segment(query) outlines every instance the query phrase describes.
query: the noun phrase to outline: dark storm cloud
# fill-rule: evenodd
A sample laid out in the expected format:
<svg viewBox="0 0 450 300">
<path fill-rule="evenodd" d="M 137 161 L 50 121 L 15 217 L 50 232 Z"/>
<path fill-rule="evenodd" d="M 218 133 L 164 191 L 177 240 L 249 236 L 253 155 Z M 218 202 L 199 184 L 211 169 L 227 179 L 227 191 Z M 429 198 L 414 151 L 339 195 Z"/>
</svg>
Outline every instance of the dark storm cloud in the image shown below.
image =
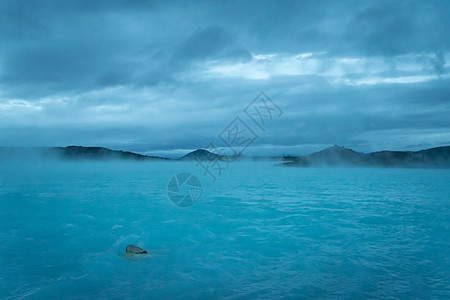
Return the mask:
<svg viewBox="0 0 450 300">
<path fill-rule="evenodd" d="M 450 142 L 447 132 L 450 126 L 445 116 L 449 113 L 448 64 L 450 41 L 448 37 L 450 2 L 444 1 L 349 1 L 77 1 L 0 1 L 0 137 L 4 144 L 35 145 L 96 144 L 109 145 L 142 151 L 148 150 L 202 147 L 205 140 L 215 137 L 262 89 L 279 102 L 286 114 L 253 146 L 270 145 L 292 147 L 306 143 L 319 145 L 338 143 L 367 149 L 381 145 L 369 145 L 381 132 L 402 148 L 410 144 L 404 136 L 415 133 L 424 137 L 420 143 L 428 145 Z"/>
<path fill-rule="evenodd" d="M 158 78 L 174 77 L 192 61 L 216 58 L 250 59 L 250 52 L 291 52 L 326 51 L 330 54 L 375 55 L 394 55 L 418 51 L 447 51 L 450 43 L 445 37 L 445 31 L 450 25 L 445 13 L 450 7 L 447 2 L 433 2 L 425 3 L 410 1 L 345 2 L 337 4 L 333 1 L 289 2 L 237 2 L 223 3 L 203 2 L 186 4 L 182 2 L 110 1 L 41 2 L 3 1 L 1 9 L 1 35 L 4 47 L 2 53 L 1 82 L 19 90 L 35 88 L 43 94 L 71 90 L 88 90 L 121 84 L 132 84 L 143 80 L 151 85 L 160 82 Z M 443 56 L 438 54 L 432 63 L 437 72 L 443 73 Z"/>
<path fill-rule="evenodd" d="M 350 45 L 356 47 L 362 54 L 377 55 L 394 55 L 418 51 L 427 51 L 441 49 L 448 49 L 449 45 L 449 40 L 445 38 L 445 32 L 450 24 L 444 13 L 450 9 L 449 3 L 444 1 L 419 2 L 415 1 L 373 1 L 372 5 L 369 5 L 358 12 L 347 25 L 346 37 Z"/>
</svg>

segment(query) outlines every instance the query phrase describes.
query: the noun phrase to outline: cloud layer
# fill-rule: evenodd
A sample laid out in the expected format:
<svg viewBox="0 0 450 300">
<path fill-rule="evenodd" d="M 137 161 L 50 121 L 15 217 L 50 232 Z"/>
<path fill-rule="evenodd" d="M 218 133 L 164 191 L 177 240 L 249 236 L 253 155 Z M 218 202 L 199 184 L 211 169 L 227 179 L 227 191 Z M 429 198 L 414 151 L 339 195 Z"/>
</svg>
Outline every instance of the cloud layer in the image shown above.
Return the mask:
<svg viewBox="0 0 450 300">
<path fill-rule="evenodd" d="M 447 15 L 450 8 L 449 1 L 286 1 L 229 1 L 221 3 L 210 1 L 187 2 L 183 1 L 0 1 L 0 146 L 60 146 L 72 144 L 104 146 L 148 153 L 165 153 L 204 147 L 220 133 L 261 91 L 265 91 L 285 112 L 281 118 L 272 122 L 249 149 L 249 153 L 303 153 L 336 143 L 364 151 L 382 149 L 413 149 L 450 144 L 450 97 L 448 68 L 450 41 L 446 32 L 450 25 Z"/>
</svg>

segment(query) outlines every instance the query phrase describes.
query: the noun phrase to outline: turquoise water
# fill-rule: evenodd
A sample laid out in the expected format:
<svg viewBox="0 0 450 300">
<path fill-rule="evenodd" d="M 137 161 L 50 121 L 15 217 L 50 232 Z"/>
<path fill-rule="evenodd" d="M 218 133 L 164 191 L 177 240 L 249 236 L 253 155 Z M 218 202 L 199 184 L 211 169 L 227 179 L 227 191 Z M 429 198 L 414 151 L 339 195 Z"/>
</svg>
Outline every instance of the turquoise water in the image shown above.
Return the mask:
<svg viewBox="0 0 450 300">
<path fill-rule="evenodd" d="M 119 299 L 132 297 L 136 299 L 157 298 L 183 299 L 188 298 L 260 299 L 329 298 L 369 298 L 390 297 L 410 299 L 437 298 L 450 298 L 450 170 L 317 168 L 313 169 L 275 167 L 272 162 L 235 162 L 214 184 L 191 162 L 105 162 L 9 163 L 1 162 L 0 170 L 0 298 L 12 299 L 87 298 Z M 176 207 L 168 200 L 166 188 L 171 177 L 180 172 L 191 172 L 201 180 L 203 187 L 202 196 L 195 205 L 185 208 Z M 127 244 L 135 244 L 152 252 L 143 259 L 133 260 L 122 257 Z"/>
</svg>

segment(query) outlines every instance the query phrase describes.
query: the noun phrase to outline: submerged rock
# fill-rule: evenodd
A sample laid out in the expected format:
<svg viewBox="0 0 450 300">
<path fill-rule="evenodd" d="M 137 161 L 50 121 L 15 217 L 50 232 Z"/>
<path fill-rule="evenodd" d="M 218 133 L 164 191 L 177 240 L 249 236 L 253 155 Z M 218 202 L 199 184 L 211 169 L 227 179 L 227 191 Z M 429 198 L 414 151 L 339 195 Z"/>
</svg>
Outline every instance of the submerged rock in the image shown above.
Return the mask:
<svg viewBox="0 0 450 300">
<path fill-rule="evenodd" d="M 141 248 L 134 245 L 128 245 L 126 249 L 126 253 L 129 254 L 146 254 L 149 253 L 145 250 Z"/>
</svg>

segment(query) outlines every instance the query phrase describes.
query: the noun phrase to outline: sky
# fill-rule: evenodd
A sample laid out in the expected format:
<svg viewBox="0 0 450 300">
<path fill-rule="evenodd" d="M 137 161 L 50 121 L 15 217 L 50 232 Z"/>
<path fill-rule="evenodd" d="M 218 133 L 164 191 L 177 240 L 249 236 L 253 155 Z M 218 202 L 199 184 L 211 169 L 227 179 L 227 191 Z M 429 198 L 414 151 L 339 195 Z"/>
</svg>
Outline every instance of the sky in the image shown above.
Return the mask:
<svg viewBox="0 0 450 300">
<path fill-rule="evenodd" d="M 450 100 L 449 53 L 450 1 L 138 1 L 47 1 L 0 0 L 0 146 L 100 146 L 157 155 L 176 156 L 198 148 L 205 148 L 212 142 L 219 147 L 228 145 L 222 134 L 234 126 L 237 117 L 255 137 L 239 151 L 249 155 L 305 154 L 337 144 L 363 152 L 382 150 L 414 150 L 450 144 Z M 279 110 L 267 118 L 263 129 L 245 113 L 246 107 L 256 104 L 262 91 Z"/>
</svg>

